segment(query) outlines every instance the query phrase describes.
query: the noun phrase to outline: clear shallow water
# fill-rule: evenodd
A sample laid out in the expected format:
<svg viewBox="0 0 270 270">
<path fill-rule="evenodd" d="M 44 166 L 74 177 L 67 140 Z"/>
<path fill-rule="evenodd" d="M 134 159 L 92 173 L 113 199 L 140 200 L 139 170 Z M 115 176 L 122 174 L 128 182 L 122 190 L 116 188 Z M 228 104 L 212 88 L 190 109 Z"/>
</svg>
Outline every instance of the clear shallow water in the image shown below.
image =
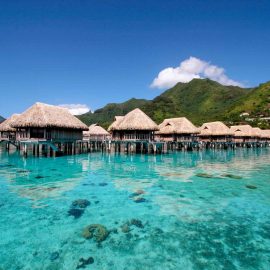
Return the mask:
<svg viewBox="0 0 270 270">
<path fill-rule="evenodd" d="M 240 149 L 236 151 L 214 151 L 195 153 L 178 153 L 160 156 L 148 156 L 142 155 L 126 156 L 94 154 L 55 158 L 23 158 L 13 155 L 0 154 L 0 270 L 22 269 L 76 269 L 80 258 L 94 257 L 94 263 L 87 265 L 85 269 L 105 270 L 166 269 L 246 269 L 270 269 L 270 149 Z M 104 242 L 98 243 L 93 239 L 82 238 L 82 229 L 91 224 L 102 224 L 109 230 L 113 230 Z M 88 199 L 91 203 L 79 218 L 68 215 L 72 202 L 77 199 Z M 121 226 L 134 218 L 142 221 L 143 229 L 131 225 L 128 233 L 123 232 Z M 136 197 L 133 193 L 139 190 L 144 191 L 142 195 Z M 145 198 L 144 202 L 136 203 L 135 198 Z M 256 187 L 256 189 L 247 188 L 247 185 Z"/>
</svg>

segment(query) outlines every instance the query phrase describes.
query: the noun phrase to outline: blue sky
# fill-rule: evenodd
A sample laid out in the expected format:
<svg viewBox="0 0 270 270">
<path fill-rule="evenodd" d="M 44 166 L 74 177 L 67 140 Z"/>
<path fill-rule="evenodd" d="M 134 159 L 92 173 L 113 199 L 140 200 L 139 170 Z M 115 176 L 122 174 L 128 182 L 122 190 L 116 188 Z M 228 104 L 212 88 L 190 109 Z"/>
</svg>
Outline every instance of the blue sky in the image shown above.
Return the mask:
<svg viewBox="0 0 270 270">
<path fill-rule="evenodd" d="M 181 62 L 193 68 L 191 59 L 206 65 L 200 71 L 192 72 L 192 76 L 206 76 L 213 69 L 228 79 L 246 86 L 254 86 L 270 80 L 270 19 L 270 1 L 182 1 L 116 1 L 78 1 L 0 1 L 0 89 L 1 93 L 0 104 L 0 114 L 6 117 L 15 112 L 21 112 L 36 101 L 52 104 L 85 104 L 94 110 L 110 102 L 122 102 L 132 97 L 143 98 L 152 98 L 160 93 L 169 85 L 182 76 L 183 68 L 179 66 Z M 169 67 L 173 67 L 169 71 L 157 76 L 160 72 Z M 166 76 L 174 76 L 170 82 Z"/>
</svg>

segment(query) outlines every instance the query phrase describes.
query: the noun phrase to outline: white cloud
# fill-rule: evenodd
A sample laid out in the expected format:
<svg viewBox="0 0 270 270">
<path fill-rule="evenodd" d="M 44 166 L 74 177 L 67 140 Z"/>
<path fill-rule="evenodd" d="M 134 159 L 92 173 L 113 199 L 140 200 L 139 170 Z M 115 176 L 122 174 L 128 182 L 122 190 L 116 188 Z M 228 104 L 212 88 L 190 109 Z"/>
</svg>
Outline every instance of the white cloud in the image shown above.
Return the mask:
<svg viewBox="0 0 270 270">
<path fill-rule="evenodd" d="M 178 82 L 186 83 L 190 81 L 195 78 L 208 78 L 212 80 L 216 81 L 224 85 L 244 86 L 239 82 L 235 81 L 229 78 L 225 73 L 224 68 L 213 65 L 208 62 L 202 60 L 195 57 L 191 57 L 183 61 L 182 61 L 178 67 L 170 67 L 166 68 L 159 72 L 158 76 L 154 79 L 151 85 L 152 88 L 157 88 L 161 89 L 173 87 Z"/>
<path fill-rule="evenodd" d="M 76 115 L 80 115 L 86 113 L 90 111 L 90 109 L 87 105 L 83 104 L 62 104 L 58 106 L 62 107 L 67 108 L 71 114 Z"/>
</svg>

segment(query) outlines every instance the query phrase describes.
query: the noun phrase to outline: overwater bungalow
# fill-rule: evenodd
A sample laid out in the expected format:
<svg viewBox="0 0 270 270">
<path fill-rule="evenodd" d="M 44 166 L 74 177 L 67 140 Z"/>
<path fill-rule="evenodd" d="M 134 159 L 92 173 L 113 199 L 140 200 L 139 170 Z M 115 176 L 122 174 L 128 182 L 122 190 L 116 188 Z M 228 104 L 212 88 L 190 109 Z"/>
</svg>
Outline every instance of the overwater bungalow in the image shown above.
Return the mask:
<svg viewBox="0 0 270 270">
<path fill-rule="evenodd" d="M 144 112 L 137 108 L 122 117 L 116 116 L 115 120 L 107 130 L 112 133 L 112 140 L 127 141 L 154 141 L 154 131 L 158 131 L 158 125 L 148 116 Z"/>
<path fill-rule="evenodd" d="M 105 140 L 110 138 L 110 133 L 107 131 L 102 127 L 97 124 L 92 124 L 91 126 L 90 124 L 88 131 L 83 131 L 83 139 L 85 140 L 92 141 L 96 141 L 100 142 L 101 141 L 105 141 Z"/>
<path fill-rule="evenodd" d="M 261 132 L 262 130 L 260 128 L 257 127 L 253 128 L 253 129 L 255 137 L 255 141 L 258 142 L 260 142 L 261 138 Z"/>
<path fill-rule="evenodd" d="M 221 142 L 221 143 L 225 142 L 229 142 L 232 140 L 232 136 L 233 134 L 229 127 L 227 127 L 224 123 L 220 121 L 215 121 L 217 122 L 213 122 L 205 123 L 199 128 L 200 132 L 199 134 L 199 138 L 201 142 Z"/>
<path fill-rule="evenodd" d="M 178 118 L 174 118 L 166 119 L 159 125 L 159 129 L 160 130 L 155 133 L 156 137 L 157 140 L 169 142 L 192 142 L 197 140 L 198 133 L 200 132 L 198 128 L 190 121 L 185 117 L 180 117 Z"/>
<path fill-rule="evenodd" d="M 88 127 L 77 118 L 70 113 L 67 109 L 42 103 L 36 103 L 24 112 L 13 121 L 11 126 L 17 130 L 16 137 L 17 141 L 34 140 L 65 141 L 71 141 L 82 140 L 84 130 L 88 130 Z"/>
<path fill-rule="evenodd" d="M 13 128 L 11 125 L 17 118 L 20 115 L 18 114 L 13 114 L 12 116 L 4 121 L 0 124 L 0 141 L 15 141 L 16 139 L 16 128 Z"/>
<path fill-rule="evenodd" d="M 231 126 L 230 129 L 233 134 L 233 141 L 236 143 L 247 143 L 256 142 L 259 135 L 258 130 L 257 130 L 253 128 L 249 125 L 234 125 L 236 126 Z"/>
<path fill-rule="evenodd" d="M 264 142 L 270 143 L 270 130 L 261 130 L 261 141 Z"/>
<path fill-rule="evenodd" d="M 84 146 L 82 142 L 83 135 L 83 131 L 88 129 L 88 127 L 66 109 L 61 107 L 40 103 L 35 103 L 34 105 L 21 114 L 11 123 L 11 127 L 16 128 L 16 146 L 26 155 L 28 154 L 28 150 L 35 155 L 41 155 L 54 156 L 60 154 L 71 154 L 84 152 L 83 151 Z"/>
</svg>

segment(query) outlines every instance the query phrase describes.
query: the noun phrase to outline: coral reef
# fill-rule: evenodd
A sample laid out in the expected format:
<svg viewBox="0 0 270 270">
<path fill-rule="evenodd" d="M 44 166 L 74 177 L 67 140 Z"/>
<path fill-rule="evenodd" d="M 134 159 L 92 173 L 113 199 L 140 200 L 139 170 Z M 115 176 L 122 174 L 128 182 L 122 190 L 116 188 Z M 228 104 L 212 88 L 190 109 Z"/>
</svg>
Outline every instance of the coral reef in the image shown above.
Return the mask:
<svg viewBox="0 0 270 270">
<path fill-rule="evenodd" d="M 130 226 L 126 223 L 127 224 L 123 224 L 121 227 L 121 229 L 123 233 L 127 233 L 131 231 Z"/>
<path fill-rule="evenodd" d="M 257 187 L 253 185 L 246 185 L 246 188 L 251 189 L 257 189 Z"/>
<path fill-rule="evenodd" d="M 129 221 L 128 221 L 121 226 L 121 229 L 123 233 L 129 233 L 131 230 L 131 226 L 134 226 L 141 229 L 145 227 L 144 226 L 141 220 L 133 218 L 134 219 L 132 219 Z"/>
<path fill-rule="evenodd" d="M 89 239 L 94 238 L 96 242 L 101 243 L 99 242 L 105 241 L 109 234 L 109 232 L 105 226 L 98 224 L 90 224 L 92 225 L 88 225 L 83 231 L 82 236 L 87 239 Z"/>
<path fill-rule="evenodd" d="M 104 183 L 99 183 L 99 186 L 104 186 L 109 185 L 107 183 L 103 182 Z"/>
<path fill-rule="evenodd" d="M 70 210 L 69 208 L 68 215 L 71 216 L 72 216 L 76 219 L 80 218 L 83 214 L 84 212 L 84 210 L 82 209 L 71 208 Z"/>
<path fill-rule="evenodd" d="M 144 198 L 142 197 L 138 197 L 132 200 L 136 203 L 141 203 L 146 202 L 148 201 Z"/>
<path fill-rule="evenodd" d="M 129 197 L 129 198 L 133 198 L 137 196 L 141 195 L 145 193 L 143 190 L 136 190 L 135 192 L 130 194 Z"/>
<path fill-rule="evenodd" d="M 78 199 L 74 201 L 73 201 L 71 206 L 77 208 L 77 207 L 85 209 L 83 208 L 85 208 L 90 205 L 90 201 L 89 201 L 85 199 Z"/>
<path fill-rule="evenodd" d="M 56 252 L 52 252 L 50 256 L 50 260 L 53 261 L 57 260 L 59 257 L 59 253 L 57 250 Z"/>
<path fill-rule="evenodd" d="M 197 173 L 196 175 L 197 177 L 206 178 L 213 178 L 213 175 L 206 173 Z"/>
<path fill-rule="evenodd" d="M 243 177 L 237 175 L 229 174 L 224 174 L 221 176 L 233 179 L 242 179 Z"/>
<path fill-rule="evenodd" d="M 79 259 L 79 263 L 76 268 L 76 269 L 85 268 L 86 265 L 93 264 L 94 262 L 94 258 L 92 257 L 90 257 L 86 259 L 82 258 Z"/>
<path fill-rule="evenodd" d="M 40 179 L 45 178 L 45 177 L 41 175 L 39 175 L 35 176 L 36 179 Z"/>
<path fill-rule="evenodd" d="M 139 228 L 144 228 L 144 225 L 143 225 L 141 220 L 137 219 L 131 219 L 130 223 L 129 221 L 130 225 L 133 225 Z"/>
</svg>

